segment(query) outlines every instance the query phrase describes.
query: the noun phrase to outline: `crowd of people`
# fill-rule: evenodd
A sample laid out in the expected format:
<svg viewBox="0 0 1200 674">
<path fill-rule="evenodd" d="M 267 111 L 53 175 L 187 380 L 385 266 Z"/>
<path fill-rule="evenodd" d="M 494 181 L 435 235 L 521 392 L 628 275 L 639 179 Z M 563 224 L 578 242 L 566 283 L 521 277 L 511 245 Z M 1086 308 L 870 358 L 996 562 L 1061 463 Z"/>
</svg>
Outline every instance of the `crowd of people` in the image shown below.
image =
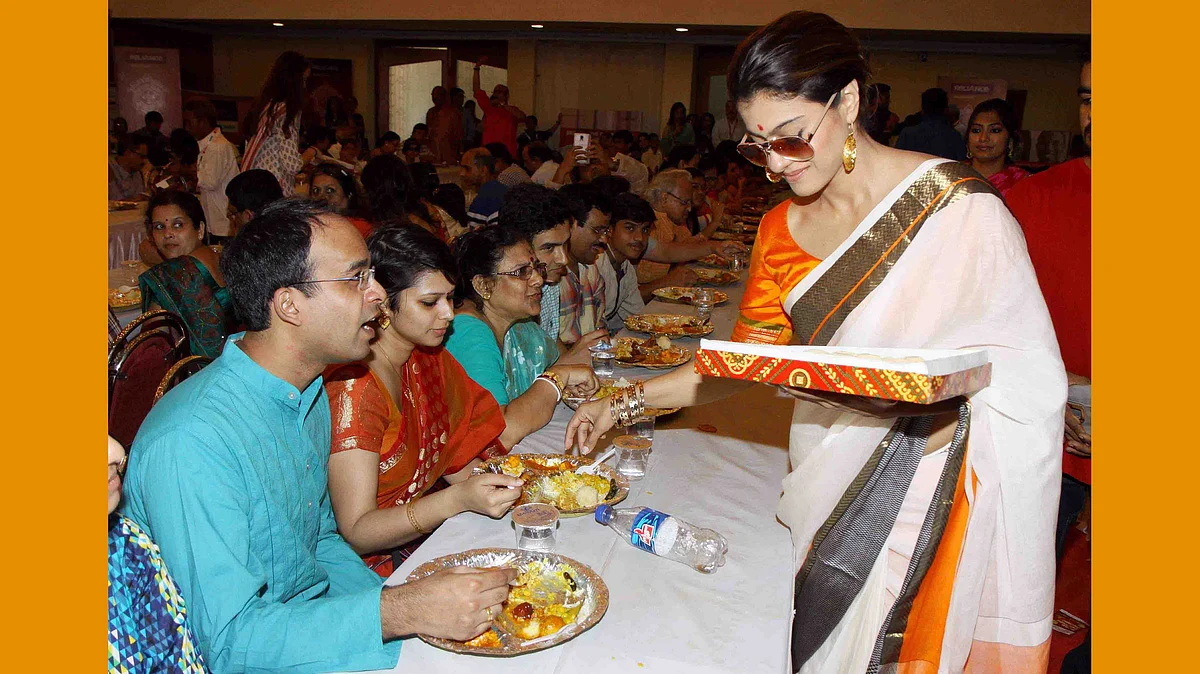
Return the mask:
<svg viewBox="0 0 1200 674">
<path fill-rule="evenodd" d="M 499 519 L 520 495 L 521 479 L 472 470 L 545 426 L 564 396 L 590 397 L 598 388 L 587 349 L 612 335 L 662 287 L 696 283 L 689 261 L 746 253 L 743 244 L 709 238 L 743 203 L 787 186 L 794 195 L 764 216 L 751 255 L 750 276 L 734 341 L 946 349 L 988 343 L 994 365 L 992 385 L 971 399 L 919 410 L 788 389 L 798 402 L 779 518 L 791 529 L 804 584 L 798 583 L 791 655 L 798 671 L 860 671 L 880 661 L 875 633 L 893 658 L 942 659 L 955 672 L 970 658 L 992 672 L 1045 670 L 1054 587 L 1054 553 L 1084 506 L 1090 481 L 1090 423 L 1063 404 L 1090 398 L 1089 156 L 1031 175 L 1011 162 L 1018 131 L 1011 106 L 996 98 L 973 108 L 964 139 L 948 120 L 945 91 L 926 91 L 920 120 L 898 120 L 884 84 L 872 84 L 855 37 L 827 15 L 795 11 L 752 34 L 738 49 L 729 72 L 729 101 L 720 120 L 674 104 L 662 133 L 601 132 L 585 147 L 550 147 L 554 131 L 510 103 L 507 86 L 471 92 L 436 87 L 428 114 L 407 139 L 388 131 L 370 148 L 353 107 L 332 100 L 319 124 L 303 127 L 309 63 L 295 51 L 279 56 L 249 119 L 240 149 L 223 136 L 212 103 L 192 100 L 184 108 L 182 133 L 163 134 L 157 112 L 135 133 L 114 127 L 109 198 L 147 200 L 142 310 L 167 309 L 186 322 L 192 351 L 213 361 L 154 404 L 129 452 L 109 438 L 110 667 L 132 658 L 186 671 L 316 671 L 390 668 L 398 661 L 399 637 L 417 633 L 466 641 L 484 631 L 498 614 L 514 573 L 501 569 L 454 569 L 390 588 L 381 584 L 441 522 L 467 510 Z M 880 464 L 878 480 L 900 490 L 889 519 L 878 504 L 831 516 L 874 449 L 895 437 L 914 439 L 908 474 Z M 743 384 L 702 377 L 686 367 L 644 382 L 645 406 L 684 407 L 728 397 Z M 869 533 L 870 544 L 847 561 L 860 581 L 845 595 L 818 588 L 833 563 L 805 556 L 848 526 Z M 565 443 L 588 452 L 614 423 L 606 400 L 580 406 Z M 919 535 L 927 511 L 949 522 L 937 535 L 958 562 L 933 568 L 917 588 L 904 581 L 910 564 L 927 566 L 940 544 Z M 906 258 L 862 269 L 845 251 L 852 239 Z M 1090 148 L 1090 64 L 1079 89 L 1084 140 Z M 945 635 L 903 654 L 897 644 L 924 629 Z M 968 505 L 958 467 L 970 470 Z M 444 180 L 438 168 L 457 167 L 458 180 Z"/>
</svg>

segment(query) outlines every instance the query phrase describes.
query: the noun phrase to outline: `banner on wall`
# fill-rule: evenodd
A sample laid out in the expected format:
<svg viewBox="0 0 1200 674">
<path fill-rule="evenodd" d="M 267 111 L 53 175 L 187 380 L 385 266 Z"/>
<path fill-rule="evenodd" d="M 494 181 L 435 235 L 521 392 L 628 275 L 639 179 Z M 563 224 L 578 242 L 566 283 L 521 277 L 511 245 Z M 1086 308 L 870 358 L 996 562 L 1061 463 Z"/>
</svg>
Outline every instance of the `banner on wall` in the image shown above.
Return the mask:
<svg viewBox="0 0 1200 674">
<path fill-rule="evenodd" d="M 311 123 L 336 127 L 348 124 L 349 120 L 344 119 L 344 114 L 338 115 L 338 104 L 342 105 L 341 110 L 345 111 L 345 101 L 353 95 L 353 62 L 348 59 L 334 59 L 310 58 L 311 72 L 308 84 L 310 100 L 310 108 L 306 117 L 311 116 Z M 335 97 L 339 99 L 330 106 L 330 99 Z"/>
<path fill-rule="evenodd" d="M 180 73 L 178 51 L 173 49 L 122 47 L 113 47 L 119 114 L 127 120 L 130 132 L 143 127 L 145 114 L 150 111 L 157 111 L 163 115 L 164 121 L 162 128 L 165 133 L 182 126 Z"/>
<path fill-rule="evenodd" d="M 955 125 L 956 129 L 965 135 L 968 120 L 976 105 L 986 100 L 994 98 L 1006 99 L 1007 93 L 1007 80 L 993 79 L 967 79 L 948 77 L 938 77 L 938 87 L 948 92 L 949 105 L 959 107 L 959 118 Z"/>
</svg>

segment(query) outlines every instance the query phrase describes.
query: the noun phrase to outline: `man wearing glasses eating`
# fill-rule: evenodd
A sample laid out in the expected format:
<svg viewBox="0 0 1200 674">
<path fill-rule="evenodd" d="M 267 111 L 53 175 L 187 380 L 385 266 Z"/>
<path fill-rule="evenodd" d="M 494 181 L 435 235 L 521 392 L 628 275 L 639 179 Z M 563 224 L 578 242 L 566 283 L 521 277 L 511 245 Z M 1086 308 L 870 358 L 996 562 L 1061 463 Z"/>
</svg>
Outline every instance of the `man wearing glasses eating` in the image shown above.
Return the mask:
<svg viewBox="0 0 1200 674">
<path fill-rule="evenodd" d="M 327 488 L 332 416 L 321 375 L 326 366 L 363 359 L 368 353 L 384 292 L 375 280 L 365 242 L 349 221 L 307 201 L 283 200 L 265 208 L 225 249 L 221 265 L 237 312 L 249 330 L 229 337 L 220 358 L 170 392 L 153 408 L 135 439 L 127 476 L 125 514 L 155 539 L 190 609 L 189 618 L 206 661 L 214 671 L 318 671 L 392 668 L 398 659 L 400 636 L 419 633 L 469 640 L 490 626 L 490 617 L 473 608 L 502 602 L 513 572 L 462 569 L 388 589 L 338 534 Z"/>
<path fill-rule="evenodd" d="M 113 200 L 148 200 L 145 184 L 141 169 L 145 163 L 148 151 L 148 141 L 144 136 L 133 134 L 122 138 L 118 141 L 116 156 L 109 161 L 109 174 L 108 199 Z"/>
</svg>

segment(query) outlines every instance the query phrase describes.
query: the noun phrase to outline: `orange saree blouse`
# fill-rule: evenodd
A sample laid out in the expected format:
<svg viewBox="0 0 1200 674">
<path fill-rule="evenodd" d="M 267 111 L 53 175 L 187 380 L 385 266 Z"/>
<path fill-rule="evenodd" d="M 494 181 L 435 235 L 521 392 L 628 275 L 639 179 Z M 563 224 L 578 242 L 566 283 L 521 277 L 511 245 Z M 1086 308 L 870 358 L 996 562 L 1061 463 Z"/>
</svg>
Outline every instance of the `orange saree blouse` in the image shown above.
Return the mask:
<svg viewBox="0 0 1200 674">
<path fill-rule="evenodd" d="M 732 336 L 732 341 L 784 345 L 791 343 L 793 334 L 791 319 L 782 305 L 788 294 L 809 273 L 820 264 L 821 260 L 814 257 L 799 247 L 788 228 L 787 216 L 791 200 L 785 200 L 767 213 L 763 218 L 752 250 L 747 285 Z"/>
<path fill-rule="evenodd" d="M 468 377 L 458 361 L 444 348 L 428 349 L 417 347 L 403 367 L 401 401 L 393 401 L 387 390 L 364 363 L 356 363 L 334 367 L 326 373 L 325 383 L 331 407 L 332 454 L 353 449 L 379 453 L 377 505 L 380 509 L 406 503 L 425 493 L 443 475 L 459 471 L 476 458 L 485 459 L 508 452 L 498 440 L 506 425 L 502 412 L 492 395 Z M 392 572 L 391 554 L 376 554 L 364 558 L 369 566 L 385 577 Z"/>
</svg>

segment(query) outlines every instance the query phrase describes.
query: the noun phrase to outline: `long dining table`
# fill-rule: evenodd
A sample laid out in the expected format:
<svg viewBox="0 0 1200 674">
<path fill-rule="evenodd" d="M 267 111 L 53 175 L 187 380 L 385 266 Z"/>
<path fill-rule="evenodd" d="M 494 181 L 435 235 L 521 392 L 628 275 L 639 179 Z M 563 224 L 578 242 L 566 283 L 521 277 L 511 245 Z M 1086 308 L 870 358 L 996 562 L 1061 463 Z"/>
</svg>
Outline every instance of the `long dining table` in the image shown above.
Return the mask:
<svg viewBox="0 0 1200 674">
<path fill-rule="evenodd" d="M 722 533 L 730 544 L 725 564 L 711 575 L 637 549 L 589 515 L 560 520 L 555 551 L 596 570 L 611 592 L 607 613 L 590 629 L 564 643 L 536 652 L 508 658 L 487 658 L 444 651 L 413 637 L 405 639 L 394 672 L 450 673 L 487 672 L 608 673 L 612 672 L 777 673 L 787 670 L 793 587 L 793 551 L 788 531 L 774 516 L 783 478 L 788 472 L 787 442 L 792 404 L 772 387 L 754 386 L 726 400 L 683 410 L 658 419 L 646 478 L 632 482 L 629 495 L 618 507 L 648 506 Z M 499 519 L 465 512 L 444 522 L 385 583 L 402 584 L 416 567 L 438 557 L 475 548 L 515 547 L 515 534 L 509 515 Z M 571 410 L 560 405 L 549 423 L 516 445 L 512 453 L 561 453 Z M 713 309 L 714 338 L 729 339 L 745 284 L 745 273 L 737 284 L 719 288 L 730 296 L 728 302 Z M 646 312 L 692 314 L 691 306 L 654 300 L 647 305 Z M 663 372 L 618 366 L 615 376 L 644 379 Z M 700 340 L 681 338 L 680 342 L 694 351 Z M 615 428 L 596 452 L 602 451 L 620 431 Z"/>
</svg>

